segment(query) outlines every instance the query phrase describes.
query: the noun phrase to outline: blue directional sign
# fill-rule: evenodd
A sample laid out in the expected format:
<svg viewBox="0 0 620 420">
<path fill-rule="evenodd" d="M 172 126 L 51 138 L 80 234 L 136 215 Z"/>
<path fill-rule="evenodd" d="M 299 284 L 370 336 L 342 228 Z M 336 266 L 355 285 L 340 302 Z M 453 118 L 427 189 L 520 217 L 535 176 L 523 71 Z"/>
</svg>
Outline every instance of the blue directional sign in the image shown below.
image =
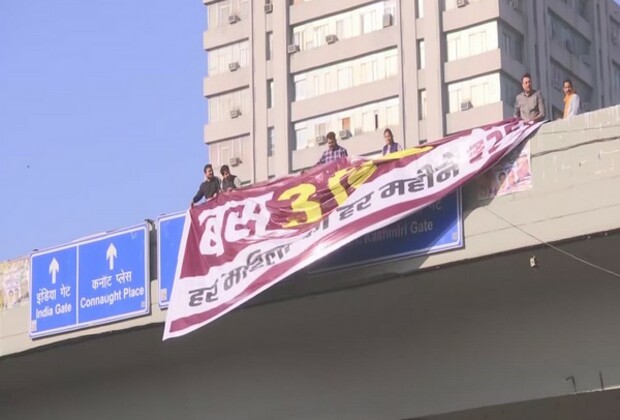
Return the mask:
<svg viewBox="0 0 620 420">
<path fill-rule="evenodd" d="M 177 267 L 178 257 L 184 225 L 186 212 L 182 212 L 169 215 L 162 216 L 157 220 L 158 268 L 159 290 L 159 306 L 163 308 L 167 307 L 171 296 L 173 283 Z"/>
<path fill-rule="evenodd" d="M 34 252 L 31 256 L 31 320 L 30 333 L 31 337 L 39 337 L 138 316 L 149 313 L 149 273 L 148 268 L 149 232 L 147 224 L 117 231 L 49 250 Z"/>
<path fill-rule="evenodd" d="M 310 271 L 316 273 L 388 261 L 421 255 L 427 255 L 451 249 L 463 247 L 463 227 L 461 197 L 459 189 L 444 198 L 414 214 L 376 231 L 366 234 L 322 259 L 313 265 Z"/>
<path fill-rule="evenodd" d="M 43 252 L 32 255 L 30 267 L 31 271 L 30 293 L 31 305 L 31 321 L 30 330 L 33 337 L 44 333 L 51 334 L 69 329 L 77 324 L 77 247 L 71 246 Z"/>
</svg>

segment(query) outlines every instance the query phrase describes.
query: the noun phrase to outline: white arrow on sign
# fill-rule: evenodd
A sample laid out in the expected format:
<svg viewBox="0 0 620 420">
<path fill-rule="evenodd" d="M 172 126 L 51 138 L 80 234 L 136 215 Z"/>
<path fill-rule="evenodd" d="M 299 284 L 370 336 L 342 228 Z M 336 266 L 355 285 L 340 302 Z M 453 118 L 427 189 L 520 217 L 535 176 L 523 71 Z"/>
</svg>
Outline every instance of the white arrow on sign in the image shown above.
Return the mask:
<svg viewBox="0 0 620 420">
<path fill-rule="evenodd" d="M 114 260 L 117 256 L 117 250 L 114 245 L 115 244 L 111 243 L 107 250 L 106 254 L 106 258 L 108 261 L 109 265 L 109 269 L 112 270 L 114 269 Z"/>
<path fill-rule="evenodd" d="M 49 266 L 49 273 L 51 274 L 52 278 L 52 285 L 56 283 L 57 272 L 58 273 L 60 269 L 58 261 L 54 258 L 53 258 Z"/>
</svg>

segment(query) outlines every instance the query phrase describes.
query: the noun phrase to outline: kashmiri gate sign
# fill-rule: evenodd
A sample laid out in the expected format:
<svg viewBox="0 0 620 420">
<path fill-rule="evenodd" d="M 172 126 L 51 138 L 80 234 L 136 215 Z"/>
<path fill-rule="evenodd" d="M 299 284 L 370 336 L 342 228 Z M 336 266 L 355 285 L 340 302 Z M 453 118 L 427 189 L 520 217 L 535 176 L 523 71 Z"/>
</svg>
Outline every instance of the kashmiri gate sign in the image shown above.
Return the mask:
<svg viewBox="0 0 620 420">
<path fill-rule="evenodd" d="M 460 133 L 422 147 L 404 150 L 378 159 L 344 158 L 315 167 L 299 175 L 292 175 L 244 189 L 225 193 L 188 211 L 185 219 L 173 289 L 165 324 L 164 339 L 184 335 L 222 316 L 288 276 L 368 233 L 389 225 L 445 197 L 473 178 L 487 170 L 536 130 L 542 124 L 510 119 L 499 123 Z"/>
</svg>

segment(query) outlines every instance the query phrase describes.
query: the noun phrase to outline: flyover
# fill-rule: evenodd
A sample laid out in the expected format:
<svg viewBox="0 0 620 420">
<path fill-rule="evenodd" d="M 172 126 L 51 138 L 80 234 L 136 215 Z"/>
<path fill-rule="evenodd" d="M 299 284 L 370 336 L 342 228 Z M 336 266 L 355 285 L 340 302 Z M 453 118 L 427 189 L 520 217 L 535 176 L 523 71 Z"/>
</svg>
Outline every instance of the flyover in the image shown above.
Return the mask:
<svg viewBox="0 0 620 420">
<path fill-rule="evenodd" d="M 300 273 L 218 321 L 185 337 L 161 343 L 163 312 L 157 304 L 157 278 L 151 281 L 151 315 L 33 341 L 28 334 L 29 308 L 24 306 L 0 312 L 0 405 L 4 418 L 174 418 L 357 419 L 472 418 L 483 418 L 485 408 L 536 410 L 535 401 L 568 401 L 563 404 L 580 404 L 570 396 L 598 391 L 612 412 L 620 412 L 614 388 L 620 387 L 620 276 L 620 105 L 561 121 L 545 124 L 531 140 L 533 189 L 480 202 L 475 184 L 463 190 L 465 246 L 457 250 L 321 275 Z M 596 412 L 596 397 L 585 407 L 591 418 L 610 418 Z"/>
</svg>

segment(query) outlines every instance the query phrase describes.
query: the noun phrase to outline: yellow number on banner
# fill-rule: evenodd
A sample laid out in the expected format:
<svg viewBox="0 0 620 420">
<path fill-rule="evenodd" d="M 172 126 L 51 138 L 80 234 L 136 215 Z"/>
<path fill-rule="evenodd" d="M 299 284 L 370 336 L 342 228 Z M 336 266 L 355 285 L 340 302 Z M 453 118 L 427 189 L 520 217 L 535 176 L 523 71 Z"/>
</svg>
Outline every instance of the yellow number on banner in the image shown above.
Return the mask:
<svg viewBox="0 0 620 420">
<path fill-rule="evenodd" d="M 354 189 L 356 189 L 360 186 L 376 171 L 377 167 L 371 162 L 366 162 L 358 168 L 347 168 L 336 172 L 328 181 L 328 186 L 338 205 L 342 205 L 346 201 L 348 194 L 341 182 L 346 177 L 349 185 Z"/>
<path fill-rule="evenodd" d="M 285 201 L 297 196 L 291 203 L 291 207 L 295 213 L 305 213 L 306 217 L 306 222 L 301 222 L 294 218 L 290 218 L 287 223 L 282 226 L 285 227 L 294 227 L 306 223 L 311 223 L 320 220 L 322 215 L 320 203 L 308 199 L 316 192 L 316 187 L 312 184 L 304 183 L 291 188 L 282 193 L 278 199 L 278 201 Z"/>
</svg>

